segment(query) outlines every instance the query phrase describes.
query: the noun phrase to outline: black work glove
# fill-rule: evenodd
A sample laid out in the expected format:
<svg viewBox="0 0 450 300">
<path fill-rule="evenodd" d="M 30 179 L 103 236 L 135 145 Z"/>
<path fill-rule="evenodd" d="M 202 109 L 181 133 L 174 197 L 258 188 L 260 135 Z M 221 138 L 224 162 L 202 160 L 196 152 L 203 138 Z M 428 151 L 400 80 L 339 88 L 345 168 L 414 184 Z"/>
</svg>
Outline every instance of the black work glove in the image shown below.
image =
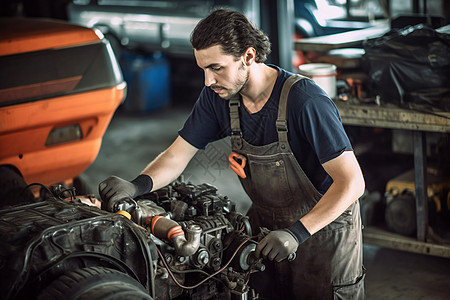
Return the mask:
<svg viewBox="0 0 450 300">
<path fill-rule="evenodd" d="M 131 182 L 120 178 L 116 176 L 112 176 L 108 178 L 99 184 L 99 192 L 102 199 L 106 204 L 106 210 L 113 212 L 115 204 L 120 200 L 126 198 L 133 198 L 146 193 L 150 191 L 153 186 L 153 182 L 150 176 L 142 174 L 131 181 Z"/>
<path fill-rule="evenodd" d="M 275 260 L 275 261 L 279 262 L 287 258 L 292 254 L 296 252 L 299 245 L 308 239 L 311 235 L 301 222 L 298 221 L 291 226 L 285 229 L 278 230 L 272 231 L 263 238 L 259 243 L 255 250 L 255 254 L 258 259 L 261 256 L 271 261 Z"/>
</svg>

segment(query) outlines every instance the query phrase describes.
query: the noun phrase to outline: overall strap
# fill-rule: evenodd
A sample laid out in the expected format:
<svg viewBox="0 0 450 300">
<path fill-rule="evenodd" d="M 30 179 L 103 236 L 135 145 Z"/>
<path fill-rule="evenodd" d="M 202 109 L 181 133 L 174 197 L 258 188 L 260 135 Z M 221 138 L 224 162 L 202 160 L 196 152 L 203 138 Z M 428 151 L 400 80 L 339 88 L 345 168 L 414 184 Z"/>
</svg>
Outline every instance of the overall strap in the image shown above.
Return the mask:
<svg viewBox="0 0 450 300">
<path fill-rule="evenodd" d="M 298 81 L 307 77 L 298 74 L 294 74 L 289 77 L 285 82 L 282 88 L 281 94 L 279 102 L 278 113 L 278 117 L 276 122 L 276 126 L 278 135 L 279 146 L 282 151 L 286 151 L 290 149 L 289 146 L 287 136 L 288 129 L 287 124 L 287 105 L 288 97 L 291 87 Z"/>
<path fill-rule="evenodd" d="M 238 150 L 242 148 L 242 134 L 240 126 L 239 112 L 240 102 L 240 94 L 238 93 L 232 97 L 229 101 L 230 115 L 231 139 L 232 150 Z"/>
</svg>

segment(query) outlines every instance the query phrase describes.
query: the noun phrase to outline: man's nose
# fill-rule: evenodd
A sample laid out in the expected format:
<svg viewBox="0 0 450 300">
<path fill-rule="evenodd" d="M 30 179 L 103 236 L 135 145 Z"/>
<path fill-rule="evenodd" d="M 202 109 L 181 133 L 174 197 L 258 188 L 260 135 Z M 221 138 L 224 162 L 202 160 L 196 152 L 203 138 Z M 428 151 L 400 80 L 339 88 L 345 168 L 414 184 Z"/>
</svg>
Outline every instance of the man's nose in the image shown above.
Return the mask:
<svg viewBox="0 0 450 300">
<path fill-rule="evenodd" d="M 205 86 L 209 87 L 210 86 L 216 83 L 213 72 L 209 71 L 210 70 L 205 70 L 205 75 L 204 73 L 205 79 Z"/>
</svg>

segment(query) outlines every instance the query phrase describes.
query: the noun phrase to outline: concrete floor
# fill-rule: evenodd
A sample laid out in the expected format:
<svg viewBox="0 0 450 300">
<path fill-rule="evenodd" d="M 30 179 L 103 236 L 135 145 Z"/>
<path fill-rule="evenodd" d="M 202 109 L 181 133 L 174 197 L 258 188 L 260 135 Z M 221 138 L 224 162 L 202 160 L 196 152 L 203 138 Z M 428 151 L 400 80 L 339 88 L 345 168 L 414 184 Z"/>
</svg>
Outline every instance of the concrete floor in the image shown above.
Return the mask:
<svg viewBox="0 0 450 300">
<path fill-rule="evenodd" d="M 119 110 L 114 117 L 104 137 L 100 152 L 96 160 L 83 175 L 94 194 L 98 195 L 97 186 L 102 180 L 111 175 L 116 175 L 126 179 L 133 179 L 145 166 L 149 162 L 168 146 L 177 137 L 177 130 L 181 127 L 189 113 L 191 104 L 172 104 L 168 108 L 143 115 L 133 115 Z M 367 299 L 450 299 L 450 259 L 421 255 L 368 245 L 364 245 L 364 259 L 367 270 L 366 283 L 366 291 Z M 228 167 L 227 156 L 230 151 L 229 141 L 225 140 L 212 144 L 204 151 L 200 151 L 190 163 L 184 173 L 184 178 L 195 184 L 206 182 L 217 187 L 220 194 L 229 196 L 230 199 L 236 202 L 238 211 L 244 212 L 248 209 L 250 201 L 243 191 L 236 176 Z"/>
</svg>

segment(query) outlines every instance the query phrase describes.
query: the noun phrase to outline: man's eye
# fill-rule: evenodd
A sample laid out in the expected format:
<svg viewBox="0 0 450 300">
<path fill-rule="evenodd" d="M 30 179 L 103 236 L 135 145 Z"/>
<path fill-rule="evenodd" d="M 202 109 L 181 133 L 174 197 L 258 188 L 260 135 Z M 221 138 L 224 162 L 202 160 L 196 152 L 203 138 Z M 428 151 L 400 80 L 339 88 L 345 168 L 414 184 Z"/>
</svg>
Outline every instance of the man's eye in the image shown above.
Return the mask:
<svg viewBox="0 0 450 300">
<path fill-rule="evenodd" d="M 222 68 L 220 67 L 213 67 L 211 68 L 215 71 L 218 71 Z"/>
</svg>

